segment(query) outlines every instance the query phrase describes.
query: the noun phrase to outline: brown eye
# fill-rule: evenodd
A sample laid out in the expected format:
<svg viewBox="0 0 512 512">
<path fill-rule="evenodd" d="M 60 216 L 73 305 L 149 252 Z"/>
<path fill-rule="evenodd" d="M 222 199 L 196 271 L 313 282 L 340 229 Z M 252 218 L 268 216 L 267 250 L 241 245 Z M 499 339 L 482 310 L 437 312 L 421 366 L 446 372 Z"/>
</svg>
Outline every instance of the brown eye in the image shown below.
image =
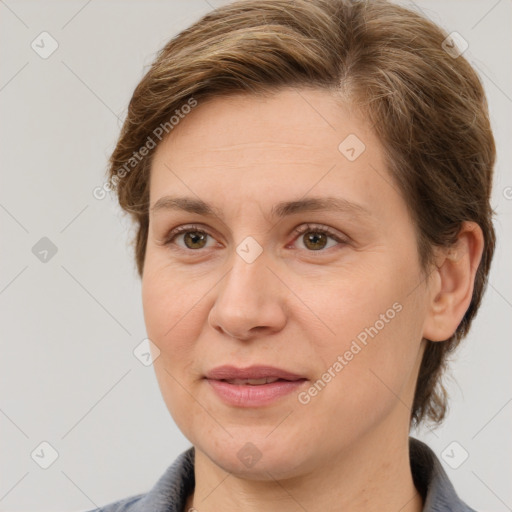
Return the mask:
<svg viewBox="0 0 512 512">
<path fill-rule="evenodd" d="M 186 250 L 194 251 L 198 251 L 205 248 L 208 248 L 208 236 L 214 241 L 210 234 L 198 227 L 189 225 L 187 226 L 181 226 L 171 231 L 166 238 L 165 245 L 179 250 L 188 251 Z"/>
<path fill-rule="evenodd" d="M 305 246 L 309 249 L 314 250 L 318 250 L 323 249 L 327 245 L 328 237 L 325 233 L 317 232 L 313 232 L 311 231 L 306 233 L 303 237 L 303 241 Z"/>
<path fill-rule="evenodd" d="M 189 231 L 184 234 L 183 239 L 186 247 L 190 249 L 199 249 L 203 248 L 206 244 L 206 237 L 208 236 L 206 233 L 197 231 Z"/>
<path fill-rule="evenodd" d="M 327 227 L 308 224 L 304 226 L 299 227 L 293 232 L 298 236 L 297 240 L 300 240 L 305 249 L 309 252 L 320 251 L 330 248 L 337 245 L 342 246 L 346 244 L 347 240 L 340 234 Z M 329 241 L 334 242 L 329 245 Z"/>
</svg>

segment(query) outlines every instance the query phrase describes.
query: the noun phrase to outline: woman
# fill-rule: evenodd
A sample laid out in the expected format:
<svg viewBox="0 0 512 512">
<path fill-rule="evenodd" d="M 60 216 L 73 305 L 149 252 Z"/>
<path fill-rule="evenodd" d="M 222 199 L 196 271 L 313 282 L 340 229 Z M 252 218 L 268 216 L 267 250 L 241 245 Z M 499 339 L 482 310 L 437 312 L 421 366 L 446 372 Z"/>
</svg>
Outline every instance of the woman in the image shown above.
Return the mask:
<svg viewBox="0 0 512 512">
<path fill-rule="evenodd" d="M 447 356 L 467 333 L 481 301 L 495 245 L 490 198 L 495 151 L 484 92 L 478 77 L 445 32 L 418 14 L 385 1 L 353 2 L 346 0 L 254 0 L 231 3 L 210 13 L 168 42 L 134 92 L 121 136 L 111 158 L 110 177 L 122 207 L 136 221 L 136 261 L 142 281 L 144 315 L 159 385 L 168 410 L 192 446 L 173 463 L 150 492 L 107 505 L 105 511 L 333 510 L 402 512 L 472 510 L 459 498 L 431 448 L 409 436 L 410 428 L 425 421 L 441 422 L 447 401 L 441 379 Z"/>
</svg>

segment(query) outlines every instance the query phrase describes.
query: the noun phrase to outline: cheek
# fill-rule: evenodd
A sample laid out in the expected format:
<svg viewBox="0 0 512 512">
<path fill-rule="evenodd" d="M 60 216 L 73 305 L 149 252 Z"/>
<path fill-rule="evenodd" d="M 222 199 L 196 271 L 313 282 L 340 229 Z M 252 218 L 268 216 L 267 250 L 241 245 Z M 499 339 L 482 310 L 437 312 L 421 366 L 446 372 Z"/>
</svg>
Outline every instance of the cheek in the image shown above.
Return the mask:
<svg viewBox="0 0 512 512">
<path fill-rule="evenodd" d="M 339 372 L 340 377 L 332 388 L 333 401 L 337 402 L 339 406 L 335 413 L 342 425 L 351 421 L 346 415 L 345 411 L 358 415 L 363 424 L 370 426 L 380 420 L 396 407 L 403 409 L 400 414 L 409 414 L 405 406 L 414 391 L 415 375 L 420 356 L 421 334 L 418 312 L 414 305 L 405 300 L 403 304 L 394 303 L 398 308 L 383 309 L 384 319 L 367 318 L 368 324 L 362 329 L 352 329 L 353 335 L 343 340 L 343 369 Z M 335 360 L 336 354 L 331 354 L 331 360 Z"/>
<path fill-rule="evenodd" d="M 302 395 L 300 403 L 304 404 L 304 421 L 311 423 L 311 428 L 319 427 L 319 418 L 328 418 L 328 421 L 320 422 L 321 438 L 344 439 L 348 445 L 373 430 L 380 424 L 390 418 L 390 424 L 395 426 L 408 421 L 409 411 L 406 405 L 414 389 L 414 370 L 418 351 L 419 341 L 414 340 L 412 324 L 404 308 L 383 328 L 376 334 L 368 334 L 365 345 L 354 336 L 343 337 L 338 338 L 338 349 L 323 352 L 323 367 L 308 391 L 310 397 Z"/>
<path fill-rule="evenodd" d="M 176 271 L 171 268 L 153 268 L 149 257 L 148 265 L 145 269 L 142 282 L 142 299 L 145 324 L 149 338 L 157 345 L 161 352 L 160 359 L 168 361 L 173 369 L 179 361 L 182 367 L 187 363 L 194 346 L 193 341 L 199 337 L 201 331 L 204 327 L 204 309 L 208 291 L 211 287 L 202 279 L 190 279 L 182 272 Z"/>
<path fill-rule="evenodd" d="M 305 302 L 311 301 L 324 324 L 329 326 L 329 331 L 323 328 L 327 335 L 315 335 L 316 350 L 321 362 L 318 376 L 323 382 L 330 381 L 320 393 L 330 404 L 337 404 L 334 413 L 342 423 L 353 421 L 345 416 L 346 412 L 368 415 L 368 420 L 374 415 L 379 416 L 396 402 L 401 394 L 407 392 L 416 364 L 421 341 L 421 330 L 423 314 L 420 288 L 411 294 L 419 280 L 417 269 L 394 262 L 379 268 L 366 266 L 365 272 L 353 272 L 314 289 L 323 290 L 322 294 L 310 292 Z M 337 377 L 331 378 L 328 370 Z M 323 406 L 333 407 L 324 402 Z M 318 405 L 324 401 L 320 398 Z"/>
<path fill-rule="evenodd" d="M 195 347 L 194 340 L 198 339 L 204 323 L 204 317 L 199 318 L 201 310 L 204 304 L 201 300 L 209 288 L 195 280 L 185 279 L 183 275 L 169 268 L 152 266 L 152 259 L 148 257 L 142 281 L 142 298 L 145 324 L 148 336 L 160 350 L 159 357 L 154 361 L 153 365 L 162 396 L 169 412 L 180 429 L 185 433 L 189 432 L 191 425 L 198 421 L 196 417 L 202 413 L 196 408 L 190 407 L 191 395 L 190 377 L 194 374 Z"/>
<path fill-rule="evenodd" d="M 391 265 L 372 266 L 363 263 L 358 268 L 354 266 L 349 269 L 340 268 L 338 272 L 315 279 L 314 283 L 303 281 L 305 286 L 295 286 L 296 293 L 309 308 L 305 315 L 300 316 L 303 328 L 308 332 L 316 332 L 314 339 L 317 346 L 322 352 L 335 353 L 349 349 L 352 341 L 358 339 L 363 343 L 375 336 L 380 338 L 385 331 L 389 331 L 391 326 L 400 315 L 404 300 L 403 283 L 408 277 L 402 274 L 402 279 L 398 279 L 399 272 L 395 272 Z M 314 323 L 315 328 L 306 326 L 306 319 Z"/>
</svg>

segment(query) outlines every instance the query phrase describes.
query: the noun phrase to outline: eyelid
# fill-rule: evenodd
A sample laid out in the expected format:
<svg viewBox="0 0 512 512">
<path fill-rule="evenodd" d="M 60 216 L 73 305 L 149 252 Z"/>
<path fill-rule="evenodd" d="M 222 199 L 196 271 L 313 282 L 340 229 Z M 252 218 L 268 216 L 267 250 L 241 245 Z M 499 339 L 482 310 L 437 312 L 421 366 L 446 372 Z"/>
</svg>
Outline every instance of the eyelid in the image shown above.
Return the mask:
<svg viewBox="0 0 512 512">
<path fill-rule="evenodd" d="M 161 240 L 162 245 L 170 245 L 175 237 L 183 233 L 196 231 L 204 233 L 213 238 L 213 236 L 209 230 L 205 227 L 201 225 L 197 224 L 188 224 L 186 225 L 178 226 L 165 235 L 162 241 Z"/>
<path fill-rule="evenodd" d="M 293 234 L 298 236 L 309 231 L 324 233 L 335 240 L 340 243 L 348 243 L 349 240 L 348 237 L 329 227 L 321 224 L 310 223 L 302 224 L 293 230 Z M 315 252 L 314 250 L 310 252 Z"/>
</svg>

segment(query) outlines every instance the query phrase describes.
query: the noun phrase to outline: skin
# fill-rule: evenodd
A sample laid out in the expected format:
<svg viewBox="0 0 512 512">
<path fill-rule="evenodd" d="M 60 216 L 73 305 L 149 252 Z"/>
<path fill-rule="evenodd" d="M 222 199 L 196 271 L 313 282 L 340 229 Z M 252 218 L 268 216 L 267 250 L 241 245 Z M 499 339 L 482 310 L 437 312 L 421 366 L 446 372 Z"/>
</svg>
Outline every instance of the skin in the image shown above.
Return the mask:
<svg viewBox="0 0 512 512">
<path fill-rule="evenodd" d="M 483 238 L 479 226 L 465 222 L 456 247 L 437 251 L 436 267 L 426 274 L 420 266 L 414 227 L 405 202 L 384 164 L 383 149 L 361 115 L 326 91 L 314 89 L 284 89 L 269 98 L 241 95 L 219 98 L 198 104 L 157 148 L 151 169 L 150 206 L 166 195 L 200 198 L 218 208 L 224 218 L 162 208 L 151 212 L 142 288 L 144 315 L 149 337 L 161 352 L 154 365 L 163 398 L 175 422 L 196 449 L 195 468 L 196 486 L 186 505 L 200 511 L 310 511 L 329 510 L 415 512 L 422 510 L 422 500 L 413 483 L 409 464 L 408 443 L 410 411 L 425 338 L 435 341 L 447 339 L 455 330 L 470 303 L 475 272 L 481 257 Z M 365 328 L 371 326 L 397 302 L 402 308 L 307 405 L 300 403 L 295 392 L 261 408 L 241 408 L 224 404 L 204 378 L 206 371 L 224 364 L 245 367 L 257 364 L 273 365 L 307 377 L 302 392 L 319 379 Z M 368 215 L 331 211 L 300 212 L 285 218 L 271 218 L 270 211 L 276 202 L 334 195 L 367 208 Z M 308 223 L 333 228 L 345 241 L 326 238 L 322 249 L 314 250 L 306 242 L 313 229 L 297 236 L 292 230 Z M 172 228 L 198 223 L 208 234 L 205 247 L 187 246 L 184 233 L 165 245 Z M 356 134 L 367 149 L 351 162 L 337 148 L 349 134 Z M 236 247 L 249 235 L 255 239 L 264 251 L 250 264 L 237 254 Z M 236 454 L 250 441 L 257 449 L 261 459 L 249 468 Z"/>
</svg>

